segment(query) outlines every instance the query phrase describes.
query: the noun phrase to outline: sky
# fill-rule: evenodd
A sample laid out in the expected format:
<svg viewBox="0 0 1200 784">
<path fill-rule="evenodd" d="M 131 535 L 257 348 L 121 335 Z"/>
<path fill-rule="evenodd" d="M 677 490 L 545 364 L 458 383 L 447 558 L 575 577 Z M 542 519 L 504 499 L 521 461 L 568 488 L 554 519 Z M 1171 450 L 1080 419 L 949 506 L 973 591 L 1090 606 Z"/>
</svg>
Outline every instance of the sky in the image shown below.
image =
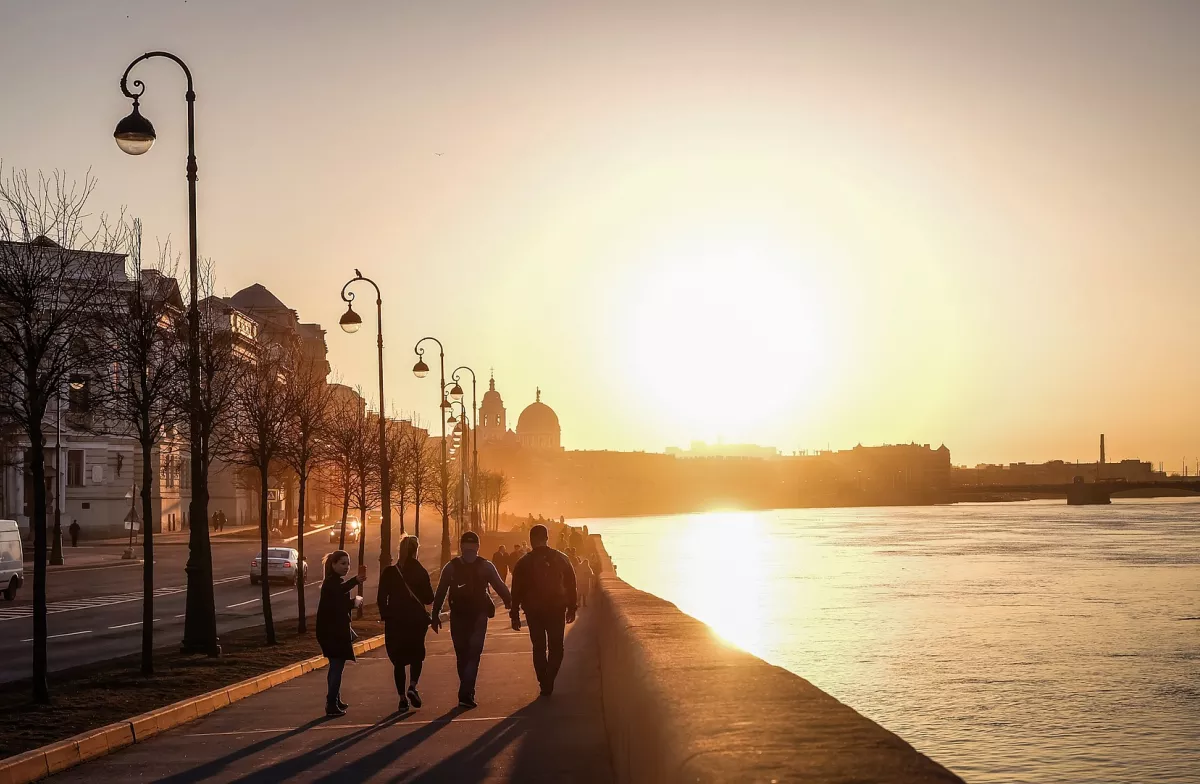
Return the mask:
<svg viewBox="0 0 1200 784">
<path fill-rule="evenodd" d="M 136 159 L 119 152 L 110 134 L 130 107 L 117 86 L 126 64 L 143 51 L 165 48 L 185 59 L 195 76 L 200 254 L 215 261 L 219 294 L 261 282 L 308 321 L 326 325 L 331 362 L 342 382 L 375 389 L 373 318 L 354 336 L 339 331 L 340 288 L 357 266 L 383 289 L 388 408 L 434 418 L 437 381 L 412 377 L 413 343 L 426 334 L 443 340 L 449 365 L 475 368 L 481 396 L 492 367 L 512 424 L 538 388 L 559 416 L 567 449 L 657 450 L 698 440 L 769 444 L 786 451 L 885 443 L 946 443 L 956 463 L 1095 459 L 1099 432 L 1107 433 L 1109 459 L 1137 457 L 1177 470 L 1200 460 L 1200 353 L 1196 351 L 1200 183 L 1200 4 L 1189 2 L 652 2 L 288 2 L 3 0 L 1 158 L 5 167 L 96 175 L 95 212 L 126 209 L 143 220 L 145 234 L 187 248 L 183 75 L 165 59 L 141 63 L 133 74 L 147 85 L 141 109 L 159 131 L 155 148 Z"/>
</svg>

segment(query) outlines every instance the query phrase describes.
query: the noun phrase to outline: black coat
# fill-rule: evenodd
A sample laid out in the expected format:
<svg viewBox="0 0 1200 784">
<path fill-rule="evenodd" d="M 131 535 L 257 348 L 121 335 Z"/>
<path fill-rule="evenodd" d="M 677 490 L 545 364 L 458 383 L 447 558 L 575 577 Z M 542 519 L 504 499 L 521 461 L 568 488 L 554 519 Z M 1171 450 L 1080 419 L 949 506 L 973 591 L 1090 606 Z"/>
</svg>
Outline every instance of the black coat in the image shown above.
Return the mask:
<svg viewBox="0 0 1200 784">
<path fill-rule="evenodd" d="M 429 614 L 425 606 L 433 604 L 434 594 L 428 572 L 419 562 L 410 558 L 401 569 L 394 565 L 388 567 L 381 573 L 378 597 L 379 612 L 385 623 L 385 641 L 388 657 L 395 664 L 411 664 L 421 662 L 425 659 L 425 637 L 430 624 Z"/>
<path fill-rule="evenodd" d="M 353 642 L 357 635 L 353 631 L 351 625 L 351 613 L 353 609 L 353 600 L 349 592 L 360 583 L 356 577 L 344 582 L 334 575 L 325 579 L 322 584 L 316 619 L 316 635 L 323 654 L 329 659 L 354 660 Z"/>
</svg>

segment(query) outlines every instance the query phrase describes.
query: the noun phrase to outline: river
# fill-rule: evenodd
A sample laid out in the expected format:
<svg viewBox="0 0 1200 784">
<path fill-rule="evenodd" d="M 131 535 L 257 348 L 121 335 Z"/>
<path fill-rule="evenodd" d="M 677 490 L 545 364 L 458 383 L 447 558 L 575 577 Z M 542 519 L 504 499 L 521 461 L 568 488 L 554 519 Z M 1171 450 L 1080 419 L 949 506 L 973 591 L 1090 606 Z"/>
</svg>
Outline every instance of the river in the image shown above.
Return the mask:
<svg viewBox="0 0 1200 784">
<path fill-rule="evenodd" d="M 730 642 L 803 677 L 891 730 L 971 782 L 1200 782 L 1200 499 L 1116 501 L 1111 507 L 1068 507 L 1063 501 L 918 507 L 786 510 L 570 521 L 602 534 L 621 576 L 633 585 L 673 602 Z"/>
</svg>

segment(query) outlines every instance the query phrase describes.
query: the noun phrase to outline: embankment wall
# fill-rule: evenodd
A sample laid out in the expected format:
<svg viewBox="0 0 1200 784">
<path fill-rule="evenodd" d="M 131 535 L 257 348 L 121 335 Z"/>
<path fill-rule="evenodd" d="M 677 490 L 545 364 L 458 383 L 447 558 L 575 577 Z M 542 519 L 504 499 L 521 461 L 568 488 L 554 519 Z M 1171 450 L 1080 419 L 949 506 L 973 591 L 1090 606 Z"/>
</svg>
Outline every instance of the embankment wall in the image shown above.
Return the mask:
<svg viewBox="0 0 1200 784">
<path fill-rule="evenodd" d="M 593 594 L 593 610 L 600 616 L 599 641 L 605 720 L 616 774 L 620 782 L 671 784 L 678 782 L 819 782 L 823 784 L 961 782 L 960 778 L 913 748 L 907 742 L 797 676 L 719 640 L 708 627 L 663 599 L 633 588 L 609 571 L 601 577 Z"/>
</svg>

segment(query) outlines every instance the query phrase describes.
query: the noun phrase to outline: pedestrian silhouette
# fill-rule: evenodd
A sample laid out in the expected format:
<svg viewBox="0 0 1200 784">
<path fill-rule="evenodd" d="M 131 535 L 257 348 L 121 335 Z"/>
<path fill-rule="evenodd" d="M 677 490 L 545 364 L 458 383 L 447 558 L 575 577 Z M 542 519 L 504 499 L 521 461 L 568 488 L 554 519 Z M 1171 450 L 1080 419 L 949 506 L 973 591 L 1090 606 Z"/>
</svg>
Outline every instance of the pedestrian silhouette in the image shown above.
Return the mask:
<svg viewBox="0 0 1200 784">
<path fill-rule="evenodd" d="M 476 708 L 475 689 L 481 655 L 484 647 L 488 619 L 495 616 L 495 605 L 488 593 L 489 585 L 508 607 L 512 606 L 510 592 L 491 562 L 479 556 L 479 537 L 474 531 L 466 531 L 460 539 L 460 556 L 450 561 L 442 570 L 431 615 L 431 625 L 436 634 L 440 627 L 439 614 L 444 601 L 449 595 L 450 613 L 450 630 L 456 657 L 459 679 L 459 705 L 466 708 Z"/>
<path fill-rule="evenodd" d="M 350 592 L 353 588 L 364 583 L 366 579 L 366 567 L 360 564 L 357 576 L 347 581 L 341 580 L 350 570 L 350 555 L 344 550 L 337 550 L 326 556 L 324 563 L 324 575 L 316 619 L 316 635 L 323 654 L 329 659 L 327 682 L 326 714 L 332 716 L 344 715 L 348 705 L 340 700 L 340 687 L 346 662 L 355 660 L 353 645 L 356 635 L 351 626 L 351 613 L 354 608 L 361 605 L 361 597 L 351 597 Z"/>
<path fill-rule="evenodd" d="M 417 687 L 426 654 L 425 639 L 431 620 L 427 608 L 434 600 L 434 594 L 428 572 L 418 559 L 419 541 L 414 535 L 401 539 L 397 563 L 384 569 L 380 576 L 378 599 L 379 614 L 385 623 L 385 642 L 387 655 L 393 666 L 394 681 L 399 699 L 398 711 L 403 713 L 411 707 L 420 709 L 422 701 Z"/>
<path fill-rule="evenodd" d="M 68 529 L 72 547 L 77 547 L 81 530 L 81 528 L 77 520 L 73 520 Z"/>
<path fill-rule="evenodd" d="M 531 550 L 513 567 L 511 616 L 512 628 L 519 631 L 521 627 L 520 610 L 524 609 L 525 617 L 533 647 L 533 664 L 541 689 L 542 696 L 548 697 L 553 693 L 554 683 L 563 659 L 565 624 L 574 622 L 577 610 L 577 588 L 575 572 L 572 564 L 565 554 L 548 546 L 549 535 L 545 525 L 535 525 L 529 532 Z"/>
</svg>

